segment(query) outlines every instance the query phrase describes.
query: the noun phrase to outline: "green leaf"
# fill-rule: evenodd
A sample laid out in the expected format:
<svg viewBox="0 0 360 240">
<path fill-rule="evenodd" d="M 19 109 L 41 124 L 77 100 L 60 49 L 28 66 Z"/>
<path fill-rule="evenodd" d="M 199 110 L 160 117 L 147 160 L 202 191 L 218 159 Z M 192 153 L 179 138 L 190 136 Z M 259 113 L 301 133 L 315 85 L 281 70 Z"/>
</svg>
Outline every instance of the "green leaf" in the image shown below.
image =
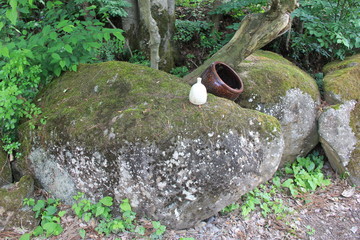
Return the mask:
<svg viewBox="0 0 360 240">
<path fill-rule="evenodd" d="M 84 220 L 87 222 L 89 222 L 92 216 L 92 214 L 90 213 L 85 213 L 84 216 Z"/>
<path fill-rule="evenodd" d="M 286 187 L 290 188 L 290 186 L 293 186 L 293 181 L 294 183 L 293 179 L 287 179 L 286 181 L 282 183 L 283 188 L 284 187 Z"/>
<path fill-rule="evenodd" d="M 67 43 L 64 47 L 67 52 L 72 53 L 73 52 L 73 48 L 68 44 Z"/>
<path fill-rule="evenodd" d="M 59 35 L 55 32 L 51 32 L 49 35 L 49 38 L 55 40 L 57 40 L 58 36 Z"/>
<path fill-rule="evenodd" d="M 114 31 L 113 33 L 115 37 L 119 40 L 123 41 L 124 39 L 124 37 L 121 30 L 119 29 L 118 31 Z"/>
<path fill-rule="evenodd" d="M 63 217 L 67 212 L 68 211 L 59 211 L 58 215 L 59 217 Z"/>
<path fill-rule="evenodd" d="M 104 213 L 105 209 L 104 207 L 100 206 L 99 205 L 96 209 L 95 217 L 96 216 L 97 217 Z"/>
<path fill-rule="evenodd" d="M 58 67 L 54 69 L 54 73 L 57 77 L 60 76 L 62 69 Z"/>
<path fill-rule="evenodd" d="M 298 195 L 298 191 L 293 187 L 292 186 L 288 189 L 290 189 L 290 192 L 292 196 L 297 196 Z"/>
<path fill-rule="evenodd" d="M 312 162 L 308 163 L 307 165 L 305 165 L 308 172 L 309 172 L 315 169 L 315 164 Z"/>
<path fill-rule="evenodd" d="M 145 233 L 145 229 L 146 231 L 145 227 L 141 226 L 136 226 L 135 231 L 135 233 L 137 233 L 141 235 L 144 235 Z"/>
<path fill-rule="evenodd" d="M 86 231 L 84 229 L 80 229 L 79 232 L 80 237 L 83 239 L 84 239 L 86 235 Z"/>
<path fill-rule="evenodd" d="M 70 25 L 63 27 L 62 30 L 68 33 L 70 33 L 74 31 L 73 27 L 74 29 L 74 26 L 73 25 Z"/>
<path fill-rule="evenodd" d="M 56 53 L 52 53 L 51 56 L 54 60 L 61 60 L 61 59 L 60 55 Z"/>
<path fill-rule="evenodd" d="M 32 234 L 30 233 L 26 233 L 22 235 L 19 239 L 20 240 L 30 240 L 30 238 Z"/>
<path fill-rule="evenodd" d="M 47 213 L 47 215 L 54 215 L 57 211 L 58 209 L 54 206 L 49 206 L 45 209 Z"/>
<path fill-rule="evenodd" d="M 113 198 L 109 196 L 102 198 L 99 202 L 106 206 L 112 206 L 113 204 Z"/>
<path fill-rule="evenodd" d="M 0 32 L 3 27 L 4 27 L 4 23 L 0 21 Z"/>
<path fill-rule="evenodd" d="M 285 168 L 285 172 L 288 174 L 293 174 L 294 173 L 291 167 L 286 166 Z"/>
<path fill-rule="evenodd" d="M 45 207 L 45 201 L 43 200 L 38 200 L 36 204 L 35 205 L 32 210 L 35 211 L 39 211 L 43 208 Z"/>
<path fill-rule="evenodd" d="M 0 56 L 8 57 L 9 59 L 10 55 L 9 54 L 9 50 L 6 46 L 2 46 L 0 42 Z"/>
<path fill-rule="evenodd" d="M 311 189 L 312 190 L 316 190 L 317 184 L 315 184 L 312 180 L 308 180 L 308 183 Z"/>
<path fill-rule="evenodd" d="M 37 226 L 33 232 L 34 237 L 35 236 L 39 236 L 43 234 L 44 232 L 44 231 L 43 227 L 39 226 L 38 227 Z"/>
<path fill-rule="evenodd" d="M 120 205 L 120 209 L 124 212 L 133 210 L 131 208 L 131 206 L 129 203 L 129 200 L 128 199 L 124 199 Z"/>
<path fill-rule="evenodd" d="M 161 224 L 159 221 L 152 221 L 152 224 L 155 229 L 156 229 L 160 228 Z"/>
<path fill-rule="evenodd" d="M 65 61 L 61 60 L 59 63 L 59 65 L 60 65 L 62 69 L 64 69 L 66 65 Z"/>
<path fill-rule="evenodd" d="M 47 237 L 51 236 L 56 230 L 58 224 L 53 222 L 47 222 L 49 223 L 45 223 L 43 226 L 44 231 L 45 229 L 46 235 Z"/>
<path fill-rule="evenodd" d="M 16 25 L 18 14 L 16 10 L 17 9 L 7 9 L 6 14 L 6 16 L 10 21 L 13 25 Z"/>
<path fill-rule="evenodd" d="M 67 20 L 63 20 L 61 21 L 57 24 L 56 28 L 59 29 L 67 25 L 69 21 Z"/>
<path fill-rule="evenodd" d="M 113 230 L 125 230 L 125 227 L 123 221 L 118 220 L 114 220 L 114 222 L 113 227 L 112 225 Z"/>
</svg>

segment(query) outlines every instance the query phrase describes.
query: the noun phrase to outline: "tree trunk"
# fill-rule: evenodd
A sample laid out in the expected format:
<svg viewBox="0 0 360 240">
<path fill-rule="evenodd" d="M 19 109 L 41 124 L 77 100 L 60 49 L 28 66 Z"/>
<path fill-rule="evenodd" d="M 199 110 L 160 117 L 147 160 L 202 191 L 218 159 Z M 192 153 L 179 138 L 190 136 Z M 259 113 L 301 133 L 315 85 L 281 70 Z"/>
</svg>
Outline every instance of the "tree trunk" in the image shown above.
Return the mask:
<svg viewBox="0 0 360 240">
<path fill-rule="evenodd" d="M 159 33 L 159 29 L 156 22 L 152 16 L 150 0 L 140 0 L 139 3 L 139 7 L 140 15 L 142 18 L 145 25 L 148 30 L 149 34 L 150 59 L 151 65 L 152 68 L 156 69 L 160 68 L 158 66 L 160 60 L 159 53 L 159 48 L 161 40 L 160 34 Z"/>
<path fill-rule="evenodd" d="M 269 11 L 260 14 L 248 15 L 243 19 L 239 28 L 229 43 L 228 43 L 196 69 L 192 72 L 184 77 L 184 80 L 191 84 L 196 83 L 196 78 L 200 76 L 205 69 L 214 61 L 222 61 L 233 67 L 239 64 L 248 56 L 258 49 L 259 49 L 279 36 L 285 33 L 291 27 L 291 13 L 298 5 L 297 0 L 272 0 L 271 7 Z"/>
<path fill-rule="evenodd" d="M 172 37 L 175 29 L 175 0 L 125 0 L 133 6 L 126 9 L 128 16 L 122 19 L 122 28 L 125 32 L 127 44 L 132 51 L 137 50 L 141 51 L 150 57 L 152 64 L 158 61 L 159 69 L 167 71 L 171 70 L 174 66 L 174 57 L 175 57 Z M 156 60 L 156 46 L 158 45 L 158 52 L 159 58 Z M 160 37 L 160 43 L 158 43 Z"/>
</svg>

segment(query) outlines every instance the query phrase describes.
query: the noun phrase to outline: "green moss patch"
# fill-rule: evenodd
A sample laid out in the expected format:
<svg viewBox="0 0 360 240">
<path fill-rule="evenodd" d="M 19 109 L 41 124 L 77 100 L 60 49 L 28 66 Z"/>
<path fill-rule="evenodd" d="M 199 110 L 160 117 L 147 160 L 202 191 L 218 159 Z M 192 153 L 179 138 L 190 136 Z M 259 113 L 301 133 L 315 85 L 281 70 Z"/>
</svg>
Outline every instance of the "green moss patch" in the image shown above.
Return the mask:
<svg viewBox="0 0 360 240">
<path fill-rule="evenodd" d="M 319 99 L 320 95 L 317 85 L 312 77 L 278 54 L 266 51 L 256 51 L 254 54 L 245 59 L 245 61 L 235 68 L 241 77 L 244 83 L 244 91 L 237 100 L 241 106 L 249 108 L 254 108 L 259 104 L 267 105 L 268 104 L 272 104 L 278 102 L 280 97 L 285 96 L 287 91 L 290 89 L 297 88 L 308 94 L 316 101 Z"/>
<path fill-rule="evenodd" d="M 357 141 L 355 148 L 351 155 L 351 159 L 347 167 L 350 173 L 351 179 L 353 183 L 360 186 L 360 103 L 358 102 L 355 106 L 355 107 L 351 113 L 350 118 L 350 126 L 355 134 Z"/>
<path fill-rule="evenodd" d="M 243 109 L 231 101 L 219 98 L 209 94 L 208 102 L 200 107 L 190 104 L 187 98 L 191 87 L 175 76 L 146 67 L 122 62 L 109 62 L 97 64 L 79 66 L 78 72 L 67 72 L 51 84 L 38 96 L 38 102 L 47 118 L 46 126 L 41 125 L 38 120 L 33 120 L 33 124 L 37 126 L 37 130 L 29 130 L 27 123 L 20 127 L 25 147 L 32 145 L 28 142 L 32 137 L 25 131 L 33 131 L 37 137 L 37 144 L 78 142 L 94 148 L 106 148 L 112 145 L 120 145 L 124 142 L 149 141 L 162 141 L 178 134 L 184 137 L 195 138 L 201 133 L 214 132 L 215 134 L 227 132 L 231 129 L 241 132 L 246 132 L 250 120 L 264 122 L 258 129 L 265 135 L 272 136 L 274 129 L 280 129 L 278 121 L 274 118 L 255 111 Z M 25 157 L 30 148 L 26 148 Z M 219 125 L 217 121 L 222 121 Z"/>
<path fill-rule="evenodd" d="M 360 55 L 356 55 L 352 57 L 341 62 L 336 62 L 328 64 L 323 70 L 329 73 L 325 75 L 324 80 L 325 99 L 331 104 L 338 103 L 338 100 L 342 102 L 348 100 L 360 100 Z M 334 99 L 333 94 L 340 96 L 340 99 Z"/>
<path fill-rule="evenodd" d="M 327 74 L 340 69 L 347 68 L 351 68 L 357 66 L 359 69 L 360 65 L 360 54 L 359 54 L 346 58 L 342 61 L 338 60 L 339 61 L 334 61 L 324 66 L 323 70 L 324 74 Z"/>
<path fill-rule="evenodd" d="M 15 184 L 12 185 L 8 188 L 0 188 L 0 206 L 5 206 L 6 210 L 9 211 L 16 211 L 22 207 L 22 202 L 25 197 L 30 197 L 34 190 L 34 180 L 29 176 L 23 176 L 20 180 L 20 181 Z"/>
</svg>

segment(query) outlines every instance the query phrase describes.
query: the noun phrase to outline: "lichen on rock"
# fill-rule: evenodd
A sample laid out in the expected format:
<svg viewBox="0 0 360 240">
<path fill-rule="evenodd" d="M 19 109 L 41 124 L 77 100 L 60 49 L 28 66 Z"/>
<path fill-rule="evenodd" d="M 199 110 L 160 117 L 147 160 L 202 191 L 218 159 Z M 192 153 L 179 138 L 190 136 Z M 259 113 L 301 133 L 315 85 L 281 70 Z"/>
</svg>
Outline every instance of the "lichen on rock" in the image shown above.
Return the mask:
<svg viewBox="0 0 360 240">
<path fill-rule="evenodd" d="M 320 140 L 328 158 L 332 166 L 338 173 L 348 175 L 350 180 L 353 184 L 360 185 L 360 96 L 360 53 L 341 61 L 335 61 L 326 65 L 323 70 L 325 74 L 324 81 L 324 93 L 325 99 L 328 104 L 332 104 L 325 112 L 321 114 L 319 121 L 320 134 L 321 138 Z"/>
<path fill-rule="evenodd" d="M 336 108 L 328 107 L 321 115 L 319 119 L 319 127 L 320 141 L 333 168 L 340 174 L 350 174 L 350 180 L 355 184 L 360 185 L 360 170 L 359 172 L 360 159 L 358 155 L 359 149 L 359 129 L 354 127 L 354 123 L 359 126 L 359 120 L 353 112 L 359 112 L 359 104 L 356 104 L 356 101 L 352 100 L 353 101 L 348 101 Z M 351 119 L 353 122 L 353 128 L 350 123 Z"/>
<path fill-rule="evenodd" d="M 284 134 L 285 148 L 282 159 L 281 165 L 294 161 L 299 156 L 304 156 L 315 147 L 318 142 L 317 125 L 317 107 L 320 102 L 320 94 L 316 83 L 312 77 L 278 54 L 266 51 L 258 51 L 245 59 L 244 62 L 235 68 L 244 82 L 244 91 L 236 101 L 242 107 L 253 109 L 269 114 L 279 119 Z"/>
<path fill-rule="evenodd" d="M 233 102 L 209 94 L 207 103 L 199 107 L 188 102 L 189 86 L 176 77 L 165 73 L 145 67 L 122 62 L 110 62 L 90 65 L 82 65 L 76 73 L 66 73 L 51 84 L 39 95 L 38 101 L 48 122 L 43 127 L 36 119 L 31 122 L 38 127 L 34 131 L 28 127 L 29 121 L 20 127 L 20 134 L 23 145 L 23 156 L 30 161 L 33 173 L 46 190 L 68 202 L 77 191 L 84 192 L 89 198 L 96 200 L 106 195 L 114 196 L 116 200 L 129 198 L 136 212 L 160 221 L 170 227 L 179 229 L 194 226 L 198 221 L 208 218 L 259 184 L 269 179 L 275 172 L 280 162 L 284 146 L 280 124 L 276 118 L 253 110 L 243 109 Z"/>
</svg>

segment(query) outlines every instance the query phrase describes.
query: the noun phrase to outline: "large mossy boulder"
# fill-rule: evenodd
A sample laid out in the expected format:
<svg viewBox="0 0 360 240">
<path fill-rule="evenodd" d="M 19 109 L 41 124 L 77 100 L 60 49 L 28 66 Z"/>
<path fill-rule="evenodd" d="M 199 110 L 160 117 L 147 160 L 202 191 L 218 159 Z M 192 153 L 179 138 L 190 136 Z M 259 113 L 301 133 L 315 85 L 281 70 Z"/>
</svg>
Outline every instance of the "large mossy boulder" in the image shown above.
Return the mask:
<svg viewBox="0 0 360 240">
<path fill-rule="evenodd" d="M 323 71 L 325 75 L 323 80 L 324 84 L 324 97 L 327 103 L 332 104 L 337 104 L 342 103 L 346 101 L 353 100 L 360 101 L 360 54 L 358 54 L 341 61 L 335 61 L 328 64 L 324 67 Z"/>
<path fill-rule="evenodd" d="M 318 142 L 317 123 L 317 108 L 320 102 L 320 95 L 317 84 L 312 77 L 278 54 L 266 51 L 258 51 L 248 57 L 238 66 L 234 67 L 244 83 L 244 91 L 236 101 L 239 105 L 243 107 L 257 110 L 276 117 L 280 121 L 284 137 L 285 147 L 281 162 L 281 166 L 289 162 L 293 162 L 299 156 L 304 156 L 316 146 Z"/>
<path fill-rule="evenodd" d="M 39 96 L 38 101 L 47 120 L 45 125 L 32 121 L 37 127 L 33 131 L 28 121 L 19 128 L 25 158 L 18 166 L 25 166 L 25 159 L 29 162 L 35 176 L 45 189 L 58 197 L 70 202 L 77 191 L 83 192 L 92 199 L 96 200 L 106 195 L 114 196 L 117 201 L 128 197 L 136 212 L 158 220 L 172 228 L 180 229 L 194 226 L 198 221 L 208 218 L 229 204 L 237 200 L 240 196 L 271 177 L 279 165 L 284 145 L 279 122 L 276 118 L 253 110 L 243 109 L 233 102 L 228 100 L 209 95 L 208 102 L 200 107 L 190 104 L 188 100 L 190 86 L 174 76 L 142 66 L 121 62 L 109 62 L 92 65 L 82 65 L 76 73 L 70 71 L 52 82 Z"/>
<path fill-rule="evenodd" d="M 0 142 L 0 187 L 4 185 L 8 184 L 12 182 L 12 173 L 10 163 L 8 159 L 8 157 L 5 151 L 3 150 L 2 145 Z"/>
</svg>

